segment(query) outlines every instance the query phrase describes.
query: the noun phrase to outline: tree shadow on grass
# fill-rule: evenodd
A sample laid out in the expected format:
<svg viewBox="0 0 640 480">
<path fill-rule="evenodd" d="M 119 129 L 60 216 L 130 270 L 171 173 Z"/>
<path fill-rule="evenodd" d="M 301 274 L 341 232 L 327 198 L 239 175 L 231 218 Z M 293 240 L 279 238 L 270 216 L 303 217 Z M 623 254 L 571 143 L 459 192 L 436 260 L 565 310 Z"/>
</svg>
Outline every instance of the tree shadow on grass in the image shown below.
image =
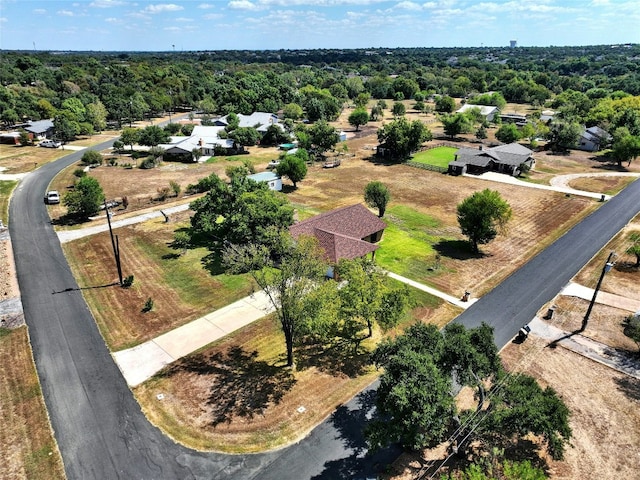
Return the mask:
<svg viewBox="0 0 640 480">
<path fill-rule="evenodd" d="M 203 257 L 201 261 L 204 268 L 213 276 L 219 275 L 225 272 L 222 262 L 222 253 L 216 250 L 211 252 Z"/>
<path fill-rule="evenodd" d="M 225 353 L 219 352 L 209 355 L 191 355 L 169 369 L 165 375 L 184 371 L 213 377 L 210 393 L 207 403 L 210 407 L 211 425 L 216 426 L 223 423 L 231 423 L 234 417 L 253 419 L 255 415 L 262 415 L 271 404 L 278 404 L 284 396 L 294 385 L 296 381 L 291 372 L 281 366 L 273 365 L 257 359 L 257 351 L 247 352 L 237 345 Z"/>
<path fill-rule="evenodd" d="M 633 377 L 627 376 L 615 379 L 616 384 L 617 384 L 619 389 L 631 400 L 640 401 L 640 380 Z"/>
<path fill-rule="evenodd" d="M 481 252 L 477 253 L 473 251 L 468 241 L 460 240 L 448 240 L 444 239 L 434 245 L 433 248 L 442 256 L 458 260 L 466 260 L 486 257 L 487 255 Z"/>
<path fill-rule="evenodd" d="M 340 343 L 328 346 L 320 342 L 310 341 L 298 345 L 296 349 L 296 367 L 301 370 L 314 367 L 320 371 L 333 376 L 338 376 L 345 375 L 351 378 L 355 378 L 365 373 L 366 369 L 370 363 L 370 353 L 361 348 L 355 352 L 353 345 L 349 343 Z"/>
</svg>

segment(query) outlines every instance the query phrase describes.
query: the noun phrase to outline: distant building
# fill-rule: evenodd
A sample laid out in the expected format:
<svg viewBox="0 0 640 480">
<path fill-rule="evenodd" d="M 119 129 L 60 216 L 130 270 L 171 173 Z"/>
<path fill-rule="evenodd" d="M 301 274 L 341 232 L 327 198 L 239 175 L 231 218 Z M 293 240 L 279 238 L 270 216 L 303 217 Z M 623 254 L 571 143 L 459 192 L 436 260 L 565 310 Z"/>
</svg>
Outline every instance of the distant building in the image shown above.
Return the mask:
<svg viewBox="0 0 640 480">
<path fill-rule="evenodd" d="M 493 121 L 495 116 L 495 115 L 499 113 L 499 109 L 496 106 L 478 105 L 467 103 L 458 109 L 456 113 L 463 113 L 474 108 L 478 108 L 480 110 L 480 114 L 488 121 Z"/>
<path fill-rule="evenodd" d="M 281 191 L 282 189 L 282 182 L 281 177 L 274 172 L 263 172 L 251 175 L 248 175 L 247 178 L 255 181 L 261 183 L 267 183 L 270 190 Z"/>
<path fill-rule="evenodd" d="M 510 47 L 513 48 L 517 47 L 517 40 L 510 40 Z"/>
<path fill-rule="evenodd" d="M 602 147 L 610 142 L 612 138 L 610 134 L 601 128 L 596 126 L 592 126 L 583 131 L 577 143 L 577 148 L 580 150 L 592 152 L 597 151 Z"/>
</svg>

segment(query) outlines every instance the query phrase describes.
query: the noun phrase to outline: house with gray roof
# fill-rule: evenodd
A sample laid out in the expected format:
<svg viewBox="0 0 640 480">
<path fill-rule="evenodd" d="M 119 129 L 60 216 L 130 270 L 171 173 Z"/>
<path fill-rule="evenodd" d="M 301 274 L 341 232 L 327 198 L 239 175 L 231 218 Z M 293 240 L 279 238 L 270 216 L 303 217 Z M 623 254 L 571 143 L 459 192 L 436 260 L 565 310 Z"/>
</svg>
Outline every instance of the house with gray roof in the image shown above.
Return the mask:
<svg viewBox="0 0 640 480">
<path fill-rule="evenodd" d="M 24 126 L 24 129 L 35 137 L 39 139 L 48 138 L 53 134 L 54 127 L 53 120 L 48 119 L 46 120 L 41 120 L 29 122 L 28 126 Z"/>
<path fill-rule="evenodd" d="M 488 121 L 494 121 L 495 116 L 499 114 L 499 110 L 496 106 L 478 105 L 467 103 L 458 109 L 456 113 L 464 113 L 475 108 L 479 109 L 481 115 Z"/>
<path fill-rule="evenodd" d="M 536 164 L 531 150 L 517 143 L 513 143 L 485 149 L 482 145 L 479 149 L 461 148 L 455 152 L 454 161 L 450 162 L 448 166 L 448 172 L 453 175 L 460 175 L 466 173 L 478 174 L 490 171 L 516 176 L 520 174 L 520 167 L 523 163 L 531 168 Z"/>
<path fill-rule="evenodd" d="M 254 112 L 249 115 L 237 114 L 239 121 L 239 127 L 252 127 L 262 134 L 264 134 L 270 125 L 276 125 L 284 131 L 284 127 L 279 122 L 278 116 L 272 113 L 260 112 Z M 214 125 L 224 127 L 228 125 L 227 119 L 228 115 L 225 115 L 214 122 Z"/>
<path fill-rule="evenodd" d="M 191 136 L 187 137 L 183 136 L 172 136 L 169 143 L 158 145 L 165 150 L 163 155 L 165 160 L 188 161 L 193 161 L 193 149 L 198 149 L 203 157 L 208 157 L 213 156 L 221 149 L 230 154 L 243 153 L 245 148 L 232 140 L 233 139 L 219 138 L 219 132 L 224 130 L 224 127 L 218 126 L 206 126 L 196 125 L 193 130 Z"/>
<path fill-rule="evenodd" d="M 577 149 L 591 152 L 598 151 L 612 140 L 612 136 L 608 132 L 597 126 L 592 126 L 584 130 L 577 142 Z"/>
</svg>

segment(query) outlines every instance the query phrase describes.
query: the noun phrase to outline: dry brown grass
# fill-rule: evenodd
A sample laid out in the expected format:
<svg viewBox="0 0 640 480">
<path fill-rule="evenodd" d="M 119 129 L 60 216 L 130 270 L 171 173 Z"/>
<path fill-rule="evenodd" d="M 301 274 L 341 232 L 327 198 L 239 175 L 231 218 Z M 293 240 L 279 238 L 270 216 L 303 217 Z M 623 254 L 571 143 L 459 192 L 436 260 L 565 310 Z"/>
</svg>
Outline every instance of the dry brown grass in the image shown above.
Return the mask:
<svg viewBox="0 0 640 480">
<path fill-rule="evenodd" d="M 0 445 L 2 449 L 2 460 L 0 464 L 0 479 L 64 479 L 65 475 L 60 455 L 49 424 L 31 352 L 27 330 L 25 326 L 11 330 L 0 329 L 0 363 L 2 367 L 0 378 L 0 413 L 2 420 L 0 431 Z"/>
</svg>

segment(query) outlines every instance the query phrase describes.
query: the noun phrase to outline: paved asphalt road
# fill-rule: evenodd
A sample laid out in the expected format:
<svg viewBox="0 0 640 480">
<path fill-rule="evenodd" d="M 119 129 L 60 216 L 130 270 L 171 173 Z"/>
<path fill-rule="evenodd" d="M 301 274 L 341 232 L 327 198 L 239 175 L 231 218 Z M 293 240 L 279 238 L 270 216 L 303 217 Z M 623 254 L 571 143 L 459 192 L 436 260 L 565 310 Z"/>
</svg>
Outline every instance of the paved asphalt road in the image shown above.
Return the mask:
<svg viewBox="0 0 640 480">
<path fill-rule="evenodd" d="M 372 389 L 366 390 L 336 412 L 298 444 L 271 453 L 255 455 L 226 455 L 196 452 L 175 444 L 147 421 L 109 353 L 66 262 L 43 203 L 43 196 L 48 184 L 58 171 L 78 160 L 83 152 L 77 152 L 38 169 L 19 184 L 10 204 L 10 226 L 23 305 L 44 396 L 69 479 L 278 479 L 285 480 L 357 478 L 375 478 L 375 471 L 400 453 L 394 449 L 385 450 L 374 457 L 365 456 L 366 450 L 360 431 L 363 420 L 371 412 Z M 496 341 L 501 347 L 547 301 L 637 212 L 640 205 L 640 182 L 636 181 L 552 246 L 464 313 L 458 320 L 472 327 L 484 319 L 496 327 Z M 105 149 L 108 143 L 94 148 Z"/>
</svg>

